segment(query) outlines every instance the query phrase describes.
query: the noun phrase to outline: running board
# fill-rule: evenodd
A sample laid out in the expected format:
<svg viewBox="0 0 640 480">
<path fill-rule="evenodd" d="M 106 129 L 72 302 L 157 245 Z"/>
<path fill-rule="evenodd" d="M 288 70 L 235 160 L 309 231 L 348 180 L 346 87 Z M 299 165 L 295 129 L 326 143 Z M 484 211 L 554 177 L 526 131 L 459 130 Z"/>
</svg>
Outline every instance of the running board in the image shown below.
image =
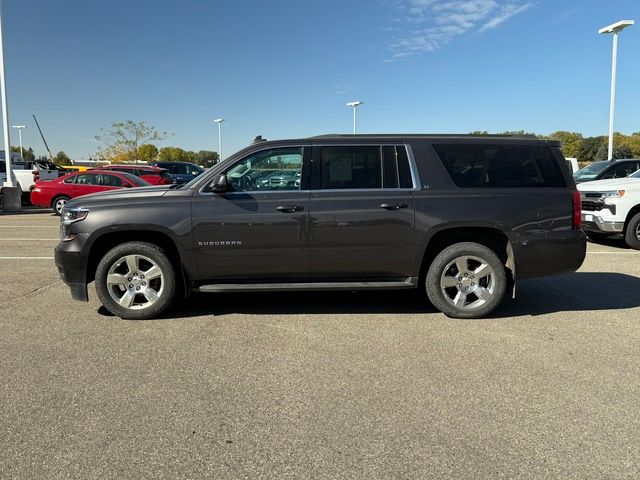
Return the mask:
<svg viewBox="0 0 640 480">
<path fill-rule="evenodd" d="M 216 284 L 202 285 L 196 289 L 200 292 L 212 293 L 217 292 L 258 292 L 281 291 L 303 291 L 357 290 L 386 290 L 409 289 L 416 288 L 418 283 L 418 277 L 409 277 L 402 281 L 360 282 L 314 282 L 304 283 L 300 282 L 292 283 L 235 284 Z"/>
</svg>

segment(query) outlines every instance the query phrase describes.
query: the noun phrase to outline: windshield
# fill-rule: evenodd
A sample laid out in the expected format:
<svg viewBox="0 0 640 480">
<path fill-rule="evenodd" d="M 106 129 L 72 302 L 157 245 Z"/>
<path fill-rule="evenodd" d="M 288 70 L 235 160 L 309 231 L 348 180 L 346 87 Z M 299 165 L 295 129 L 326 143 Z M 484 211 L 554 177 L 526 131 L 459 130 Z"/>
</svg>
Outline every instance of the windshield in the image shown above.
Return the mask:
<svg viewBox="0 0 640 480">
<path fill-rule="evenodd" d="M 599 162 L 596 162 L 583 168 L 579 170 L 574 174 L 574 178 L 577 180 L 593 179 L 609 165 L 609 161 L 603 161 Z"/>
</svg>

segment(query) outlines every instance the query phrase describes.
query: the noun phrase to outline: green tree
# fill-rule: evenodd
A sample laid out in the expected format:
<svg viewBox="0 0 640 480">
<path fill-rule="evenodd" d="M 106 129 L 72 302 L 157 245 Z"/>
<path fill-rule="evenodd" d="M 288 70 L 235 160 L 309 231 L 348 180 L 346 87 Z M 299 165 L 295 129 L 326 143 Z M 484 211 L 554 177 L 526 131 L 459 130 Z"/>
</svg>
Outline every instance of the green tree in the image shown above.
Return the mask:
<svg viewBox="0 0 640 480">
<path fill-rule="evenodd" d="M 55 163 L 60 166 L 71 165 L 71 160 L 64 151 L 59 151 L 54 158 L 54 163 Z"/>
<path fill-rule="evenodd" d="M 152 144 L 142 144 L 138 149 L 138 159 L 149 163 L 154 161 L 157 159 L 159 152 L 158 148 Z"/>
<path fill-rule="evenodd" d="M 104 158 L 111 161 L 126 162 L 139 160 L 139 147 L 150 142 L 163 140 L 170 135 L 166 132 L 159 132 L 155 127 L 147 125 L 144 121 L 137 122 L 130 120 L 122 122 L 112 122 L 110 129 L 101 129 L 100 133 L 94 137 L 101 144 L 101 148 L 97 153 L 98 158 Z"/>
<path fill-rule="evenodd" d="M 640 134 L 626 135 L 616 132 L 614 134 L 614 145 L 627 146 L 631 152 L 633 158 L 640 157 Z"/>
<path fill-rule="evenodd" d="M 201 150 L 194 154 L 192 161 L 195 163 L 204 167 L 210 167 L 219 161 L 219 157 L 218 153 L 214 151 Z"/>
<path fill-rule="evenodd" d="M 632 157 L 631 150 L 627 146 L 621 145 L 614 145 L 612 155 L 612 159 L 619 159 L 630 158 Z M 597 161 L 608 160 L 608 143 L 601 145 L 594 159 Z"/>
<path fill-rule="evenodd" d="M 585 162 L 594 161 L 600 147 L 607 144 L 607 139 L 603 136 L 598 136 L 596 137 L 588 137 L 583 139 L 581 149 L 578 155 L 577 159 L 581 162 Z"/>
<path fill-rule="evenodd" d="M 36 158 L 33 152 L 33 148 L 24 147 L 23 145 L 23 160 L 26 162 L 33 162 Z M 19 146 L 10 147 L 12 152 L 21 153 L 21 150 Z"/>
<path fill-rule="evenodd" d="M 515 131 L 508 131 L 500 132 L 499 135 L 514 135 L 523 136 L 525 135 L 539 137 L 543 138 L 544 136 L 536 134 L 532 132 L 526 132 L 523 130 L 519 130 Z"/>
<path fill-rule="evenodd" d="M 186 151 L 181 148 L 177 147 L 164 147 L 159 150 L 158 160 L 163 161 L 188 161 L 188 156 Z"/>
<path fill-rule="evenodd" d="M 582 149 L 583 136 L 580 133 L 564 131 L 557 131 L 549 135 L 549 138 L 560 141 L 562 145 L 561 149 L 565 157 L 576 158 L 578 157 Z"/>
</svg>

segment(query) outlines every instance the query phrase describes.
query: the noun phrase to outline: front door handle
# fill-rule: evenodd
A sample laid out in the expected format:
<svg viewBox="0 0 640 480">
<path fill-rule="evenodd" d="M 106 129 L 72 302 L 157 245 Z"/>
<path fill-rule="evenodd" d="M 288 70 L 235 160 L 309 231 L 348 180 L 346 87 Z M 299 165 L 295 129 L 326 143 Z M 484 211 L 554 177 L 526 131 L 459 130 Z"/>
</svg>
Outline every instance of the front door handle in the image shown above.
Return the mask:
<svg viewBox="0 0 640 480">
<path fill-rule="evenodd" d="M 397 204 L 384 203 L 380 205 L 380 209 L 381 208 L 388 210 L 398 210 L 402 208 L 408 208 L 408 204 L 405 203 Z"/>
<path fill-rule="evenodd" d="M 280 212 L 287 213 L 291 213 L 304 210 L 304 207 L 300 205 L 282 205 L 284 206 L 279 206 L 275 209 Z"/>
</svg>

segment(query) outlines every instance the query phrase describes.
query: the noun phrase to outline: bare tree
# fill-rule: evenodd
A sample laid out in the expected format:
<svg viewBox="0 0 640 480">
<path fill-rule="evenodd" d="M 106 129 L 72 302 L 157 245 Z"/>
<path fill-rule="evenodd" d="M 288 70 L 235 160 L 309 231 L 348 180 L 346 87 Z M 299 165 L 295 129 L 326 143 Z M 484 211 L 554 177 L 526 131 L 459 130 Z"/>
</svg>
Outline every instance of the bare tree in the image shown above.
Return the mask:
<svg viewBox="0 0 640 480">
<path fill-rule="evenodd" d="M 100 134 L 95 137 L 96 141 L 100 143 L 101 147 L 97 154 L 99 158 L 103 158 L 116 163 L 129 162 L 139 160 L 139 150 L 142 145 L 150 142 L 163 140 L 171 134 L 164 132 L 159 132 L 155 127 L 147 125 L 144 121 L 137 122 L 130 120 L 122 122 L 113 122 L 110 129 L 101 129 Z"/>
</svg>

